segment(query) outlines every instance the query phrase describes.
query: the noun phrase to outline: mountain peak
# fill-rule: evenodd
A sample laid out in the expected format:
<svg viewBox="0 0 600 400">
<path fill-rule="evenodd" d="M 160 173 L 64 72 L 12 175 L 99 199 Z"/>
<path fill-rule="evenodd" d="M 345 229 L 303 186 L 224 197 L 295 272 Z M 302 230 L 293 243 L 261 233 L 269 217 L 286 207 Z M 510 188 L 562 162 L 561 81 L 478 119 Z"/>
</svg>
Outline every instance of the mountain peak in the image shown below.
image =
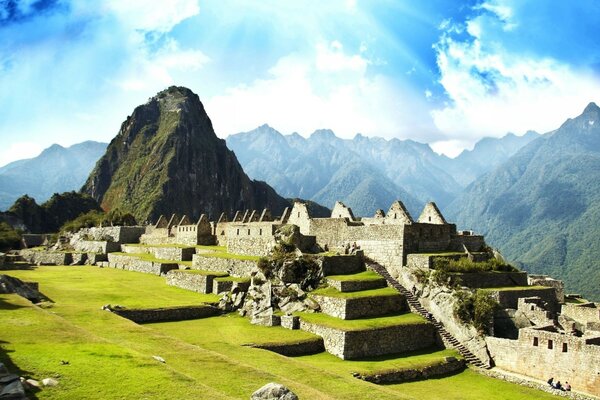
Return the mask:
<svg viewBox="0 0 600 400">
<path fill-rule="evenodd" d="M 316 139 L 333 140 L 337 138 L 332 130 L 328 129 L 320 129 L 313 132 L 310 137 L 312 139 Z"/>
<path fill-rule="evenodd" d="M 597 106 L 595 102 L 590 102 L 586 107 L 583 112 L 583 114 L 585 114 L 591 112 L 596 112 L 600 111 L 600 107 Z"/>
</svg>

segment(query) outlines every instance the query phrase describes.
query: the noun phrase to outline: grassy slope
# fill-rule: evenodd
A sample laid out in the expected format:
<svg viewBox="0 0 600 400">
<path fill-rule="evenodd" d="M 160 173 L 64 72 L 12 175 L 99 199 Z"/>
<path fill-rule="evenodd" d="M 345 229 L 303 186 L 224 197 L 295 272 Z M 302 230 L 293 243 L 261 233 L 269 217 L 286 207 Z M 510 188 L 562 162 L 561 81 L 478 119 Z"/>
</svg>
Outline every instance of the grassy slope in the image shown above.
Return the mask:
<svg viewBox="0 0 600 400">
<path fill-rule="evenodd" d="M 204 295 L 166 286 L 163 278 L 134 272 L 90 267 L 42 267 L 27 271 L 6 271 L 10 275 L 40 283 L 41 290 L 55 302 L 51 309 L 42 310 L 13 295 L 0 295 L 1 358 L 6 361 L 8 357 L 20 368 L 39 379 L 60 373 L 59 387 L 41 391 L 36 395 L 41 399 L 91 398 L 115 399 L 210 398 L 248 398 L 252 391 L 271 380 L 290 386 L 303 399 L 362 399 L 373 396 L 379 399 L 411 398 L 468 399 L 508 399 L 553 398 L 546 394 L 466 372 L 455 376 L 437 380 L 398 385 L 378 386 L 355 379 L 345 370 L 349 364 L 325 355 L 288 358 L 267 351 L 239 346 L 244 342 L 298 341 L 309 337 L 308 333 L 254 326 L 236 315 L 209 318 L 203 320 L 140 326 L 100 309 L 101 305 L 108 303 L 134 307 L 174 306 L 214 300 L 216 296 Z M 155 362 L 151 355 L 159 355 L 167 360 L 166 365 Z M 60 365 L 60 360 L 69 360 L 69 365 Z"/>
<path fill-rule="evenodd" d="M 327 276 L 327 280 L 346 281 L 377 281 L 385 279 L 380 275 L 373 271 L 368 270 L 359 273 L 346 275 L 333 275 Z"/>
</svg>

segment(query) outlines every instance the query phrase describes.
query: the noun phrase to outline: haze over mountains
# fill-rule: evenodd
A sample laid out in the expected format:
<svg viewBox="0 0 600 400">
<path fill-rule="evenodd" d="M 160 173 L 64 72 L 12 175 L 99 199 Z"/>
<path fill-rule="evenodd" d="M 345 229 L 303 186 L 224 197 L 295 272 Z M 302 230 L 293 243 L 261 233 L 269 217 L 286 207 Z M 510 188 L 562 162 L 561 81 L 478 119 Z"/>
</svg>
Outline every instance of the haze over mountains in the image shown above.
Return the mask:
<svg viewBox="0 0 600 400">
<path fill-rule="evenodd" d="M 228 145 L 236 154 L 245 171 L 253 178 L 266 181 L 285 197 L 298 196 L 310 199 L 330 207 L 335 200 L 341 200 L 351 207 L 356 215 L 371 216 L 377 208 L 387 209 L 394 200 L 401 199 L 413 215 L 418 215 L 426 202 L 434 201 L 442 208 L 452 202 L 473 179 L 505 161 L 521 147 L 540 136 L 532 131 L 521 137 L 509 134 L 500 139 L 486 138 L 479 142 L 473 150 L 464 152 L 454 160 L 436 153 L 427 145 L 409 140 L 369 138 L 359 134 L 350 140 L 338 138 L 331 130 L 318 130 L 306 139 L 298 134 L 283 135 L 266 124 L 254 130 L 229 136 L 226 140 Z"/>
<path fill-rule="evenodd" d="M 488 242 L 500 248 L 508 259 L 519 262 L 530 272 L 549 274 L 564 279 L 568 288 L 576 288 L 592 298 L 600 299 L 600 205 L 600 108 L 591 102 L 577 118 L 567 120 L 560 128 L 531 142 L 498 168 L 475 181 L 445 210 L 449 219 L 486 235 Z"/>
<path fill-rule="evenodd" d="M 15 161 L 0 168 L 0 210 L 4 210 L 11 206 L 21 195 L 27 194 L 41 203 L 47 200 L 55 193 L 65 192 L 79 189 L 100 157 L 105 151 L 107 144 L 91 141 L 87 141 L 66 148 L 56 144 L 46 149 L 38 156 L 34 158 Z"/>
</svg>

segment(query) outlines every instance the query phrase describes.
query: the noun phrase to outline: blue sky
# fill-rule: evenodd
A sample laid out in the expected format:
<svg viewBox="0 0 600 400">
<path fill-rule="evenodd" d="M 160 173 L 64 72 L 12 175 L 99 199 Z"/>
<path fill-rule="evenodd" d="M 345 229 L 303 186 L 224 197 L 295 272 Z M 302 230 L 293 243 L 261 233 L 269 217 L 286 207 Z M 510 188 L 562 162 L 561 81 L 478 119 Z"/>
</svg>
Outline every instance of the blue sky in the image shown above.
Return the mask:
<svg viewBox="0 0 600 400">
<path fill-rule="evenodd" d="M 520 135 L 530 129 L 545 132 L 557 128 L 566 118 L 578 115 L 589 101 L 600 102 L 600 2 L 595 0 L 561 1 L 521 0 L 447 1 L 443 0 L 393 1 L 330 0 L 326 1 L 230 0 L 127 0 L 86 1 L 72 0 L 0 0 L 0 165 L 16 159 L 34 156 L 52 143 L 68 145 L 87 140 L 111 141 L 132 109 L 171 84 L 187 86 L 200 96 L 219 136 L 246 131 L 266 123 L 286 134 L 296 131 L 305 136 L 320 128 L 331 128 L 339 136 L 350 138 L 359 133 L 370 136 L 396 137 L 430 143 L 436 151 L 454 155 L 484 136 L 501 136 L 510 131 Z"/>
</svg>

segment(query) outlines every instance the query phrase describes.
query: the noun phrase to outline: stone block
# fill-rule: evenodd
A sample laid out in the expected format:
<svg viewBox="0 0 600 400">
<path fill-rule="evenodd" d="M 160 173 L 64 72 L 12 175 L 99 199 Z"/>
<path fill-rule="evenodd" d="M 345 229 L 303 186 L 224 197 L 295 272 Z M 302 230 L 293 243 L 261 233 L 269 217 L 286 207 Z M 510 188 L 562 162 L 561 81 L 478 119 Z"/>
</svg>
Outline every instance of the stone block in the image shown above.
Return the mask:
<svg viewBox="0 0 600 400">
<path fill-rule="evenodd" d="M 290 315 L 284 315 L 282 316 L 281 317 L 281 326 L 287 329 L 295 330 L 300 328 L 300 319 L 298 316 Z"/>
</svg>

